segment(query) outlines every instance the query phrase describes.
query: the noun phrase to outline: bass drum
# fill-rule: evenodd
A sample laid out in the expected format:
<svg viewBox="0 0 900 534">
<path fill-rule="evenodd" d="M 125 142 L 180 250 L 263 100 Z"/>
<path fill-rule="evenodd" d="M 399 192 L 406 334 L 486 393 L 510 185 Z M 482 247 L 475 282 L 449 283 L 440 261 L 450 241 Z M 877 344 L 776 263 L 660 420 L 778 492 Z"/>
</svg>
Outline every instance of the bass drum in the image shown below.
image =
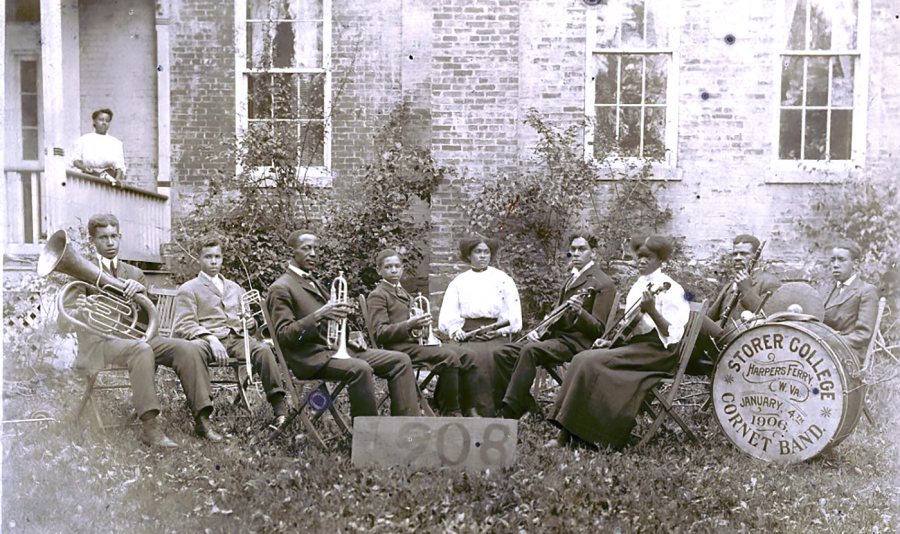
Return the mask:
<svg viewBox="0 0 900 534">
<path fill-rule="evenodd" d="M 755 325 L 738 333 L 722 353 L 715 365 L 712 384 L 714 411 L 719 424 L 729 440 L 744 452 L 762 460 L 780 463 L 792 463 L 807 460 L 838 444 L 854 430 L 861 414 L 864 389 L 857 377 L 859 365 L 856 355 L 832 329 L 815 320 L 797 320 L 798 316 L 786 314 Z"/>
</svg>

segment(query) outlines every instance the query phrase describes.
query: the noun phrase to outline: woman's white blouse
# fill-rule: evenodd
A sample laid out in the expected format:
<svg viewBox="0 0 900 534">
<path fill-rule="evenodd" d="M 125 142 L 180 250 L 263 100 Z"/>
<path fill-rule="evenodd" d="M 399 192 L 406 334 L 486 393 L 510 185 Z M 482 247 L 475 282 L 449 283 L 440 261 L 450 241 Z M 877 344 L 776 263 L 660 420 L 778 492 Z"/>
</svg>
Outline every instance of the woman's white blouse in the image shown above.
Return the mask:
<svg viewBox="0 0 900 534">
<path fill-rule="evenodd" d="M 683 336 L 685 327 L 688 321 L 690 313 L 690 306 L 685 297 L 683 289 L 677 282 L 657 269 L 651 274 L 644 276 L 640 276 L 630 290 L 626 298 L 626 310 L 640 303 L 643 293 L 647 288 L 649 282 L 654 290 L 662 286 L 662 284 L 667 282 L 672 286 L 667 290 L 655 295 L 655 307 L 664 318 L 669 322 L 668 336 L 658 335 L 665 348 L 679 342 Z M 645 313 L 641 317 L 631 336 L 645 334 L 657 328 L 655 323 L 651 317 Z"/>
<path fill-rule="evenodd" d="M 484 317 L 510 321 L 510 326 L 497 330 L 501 334 L 520 332 L 522 325 L 521 306 L 517 288 L 511 277 L 499 269 L 489 267 L 485 270 L 480 272 L 469 270 L 462 273 L 452 280 L 445 293 L 439 315 L 439 329 L 445 334 L 451 336 L 461 329 L 466 319 L 480 318 Z"/>
</svg>

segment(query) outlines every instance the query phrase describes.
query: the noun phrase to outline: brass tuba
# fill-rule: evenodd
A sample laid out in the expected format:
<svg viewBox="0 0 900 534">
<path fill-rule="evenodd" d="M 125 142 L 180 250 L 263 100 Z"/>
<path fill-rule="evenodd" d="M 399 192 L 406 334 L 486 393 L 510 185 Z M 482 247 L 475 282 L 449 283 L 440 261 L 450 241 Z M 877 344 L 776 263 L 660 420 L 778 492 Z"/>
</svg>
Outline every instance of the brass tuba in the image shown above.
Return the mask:
<svg viewBox="0 0 900 534">
<path fill-rule="evenodd" d="M 411 336 L 418 339 L 419 344 L 423 346 L 439 346 L 443 343 L 434 335 L 432 324 L 429 323 L 427 329 L 413 329 L 410 333 Z M 410 307 L 410 318 L 417 317 L 423 315 L 430 315 L 430 300 L 419 292 L 416 297 L 411 300 Z"/>
<path fill-rule="evenodd" d="M 101 268 L 85 259 L 68 247 L 67 236 L 64 230 L 58 230 L 50 236 L 39 257 L 37 271 L 40 276 L 47 276 L 55 271 L 71 276 L 77 280 L 68 283 L 59 290 L 57 297 L 57 307 L 61 315 L 69 322 L 83 329 L 105 338 L 119 338 L 146 341 L 156 336 L 159 326 L 157 309 L 145 294 L 135 294 L 132 300 L 124 297 L 125 282 L 104 272 Z M 86 306 L 82 308 L 81 319 L 75 317 L 66 310 L 64 305 L 68 294 L 78 286 L 99 288 L 99 293 L 88 297 Z M 141 307 L 147 314 L 147 325 L 138 321 Z"/>
<path fill-rule="evenodd" d="M 347 349 L 347 317 L 338 321 L 339 320 L 330 320 L 328 323 L 327 340 L 328 346 L 336 351 L 333 357 L 340 359 L 347 359 L 351 357 Z M 330 293 L 330 303 L 344 304 L 349 305 L 347 282 L 343 275 L 343 271 L 339 271 L 339 275 L 332 282 Z"/>
</svg>

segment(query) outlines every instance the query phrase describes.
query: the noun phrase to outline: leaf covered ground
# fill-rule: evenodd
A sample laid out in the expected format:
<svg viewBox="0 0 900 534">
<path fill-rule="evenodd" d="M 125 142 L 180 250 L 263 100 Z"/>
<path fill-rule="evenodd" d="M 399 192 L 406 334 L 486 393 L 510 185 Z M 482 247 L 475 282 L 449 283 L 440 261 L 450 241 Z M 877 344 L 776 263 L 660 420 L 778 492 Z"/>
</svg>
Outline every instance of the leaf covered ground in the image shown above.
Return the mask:
<svg viewBox="0 0 900 534">
<path fill-rule="evenodd" d="M 693 409 L 690 420 L 701 436 L 701 444 L 686 443 L 674 429 L 664 432 L 645 449 L 620 452 L 546 449 L 540 446 L 555 434 L 547 423 L 528 417 L 520 422 L 517 466 L 513 468 L 472 474 L 448 470 L 356 469 L 351 465 L 348 443 L 324 452 L 315 448 L 300 433 L 271 443 L 265 424 L 267 407 L 250 417 L 230 405 L 226 393 L 219 396 L 215 421 L 229 436 L 224 444 L 210 444 L 193 437 L 187 410 L 173 378 L 163 378 L 164 430 L 182 446 L 174 452 L 156 452 L 139 445 L 139 426 L 105 433 L 70 421 L 82 386 L 70 375 L 49 373 L 6 385 L 4 419 L 17 419 L 42 409 L 61 422 L 3 425 L 2 528 L 4 532 L 169 532 L 180 531 L 445 532 L 650 531 L 893 532 L 900 530 L 900 486 L 896 407 L 900 398 L 895 386 L 880 385 L 873 396 L 878 429 L 862 421 L 854 434 L 835 450 L 803 465 L 778 466 L 752 460 L 729 444 L 708 415 Z M 129 401 L 121 397 L 105 399 L 103 406 L 126 415 Z"/>
</svg>

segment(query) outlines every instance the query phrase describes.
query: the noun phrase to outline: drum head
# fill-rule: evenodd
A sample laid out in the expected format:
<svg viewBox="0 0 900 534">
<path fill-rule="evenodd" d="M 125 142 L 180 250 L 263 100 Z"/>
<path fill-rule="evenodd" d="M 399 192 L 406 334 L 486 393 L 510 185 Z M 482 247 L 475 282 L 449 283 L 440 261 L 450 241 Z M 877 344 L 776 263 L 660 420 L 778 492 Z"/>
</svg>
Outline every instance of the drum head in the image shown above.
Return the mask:
<svg viewBox="0 0 900 534">
<path fill-rule="evenodd" d="M 841 361 L 854 355 L 841 353 L 848 350 L 835 333 L 819 322 L 778 322 L 761 324 L 741 332 L 724 351 L 715 366 L 712 386 L 714 411 L 720 426 L 730 441 L 744 452 L 759 459 L 780 463 L 791 463 L 809 459 L 843 439 L 852 430 L 859 415 L 859 389 L 852 387 Z"/>
<path fill-rule="evenodd" d="M 763 307 L 763 310 L 767 316 L 775 313 L 792 311 L 813 316 L 820 320 L 824 320 L 824 307 L 821 296 L 817 290 L 810 285 L 803 282 L 790 282 L 782 285 L 770 296 Z M 791 305 L 800 305 L 801 310 L 789 309 Z"/>
</svg>

